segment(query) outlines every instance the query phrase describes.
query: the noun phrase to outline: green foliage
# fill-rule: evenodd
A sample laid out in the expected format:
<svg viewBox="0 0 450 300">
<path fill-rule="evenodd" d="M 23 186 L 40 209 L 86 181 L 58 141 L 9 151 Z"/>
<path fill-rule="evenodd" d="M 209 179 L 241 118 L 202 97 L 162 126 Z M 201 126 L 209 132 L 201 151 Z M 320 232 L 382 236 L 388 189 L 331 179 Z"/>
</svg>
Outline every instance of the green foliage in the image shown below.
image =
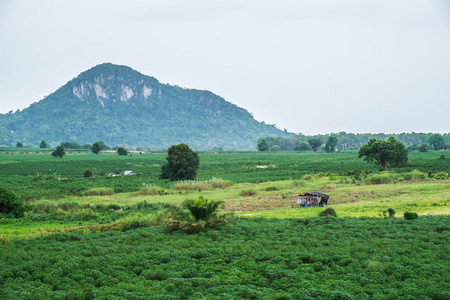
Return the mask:
<svg viewBox="0 0 450 300">
<path fill-rule="evenodd" d="M 327 153 L 331 153 L 335 151 L 335 146 L 336 148 L 338 140 L 337 136 L 331 135 L 333 136 L 329 136 L 327 140 L 324 148 Z"/>
<path fill-rule="evenodd" d="M 17 142 L 16 147 L 19 148 L 23 148 L 24 146 L 22 142 Z"/>
<path fill-rule="evenodd" d="M 6 242 L 1 246 L 0 267 L 0 298 L 13 299 L 57 298 L 64 299 L 270 299 L 448 299 L 448 274 L 449 216 L 422 217 L 412 222 L 399 218 L 392 219 L 320 218 L 298 219 L 235 218 L 229 224 L 191 235 L 180 232 L 167 233 L 162 226 L 151 226 L 152 222 L 145 222 L 146 214 L 133 213 L 130 217 L 127 231 L 114 230 L 90 231 L 86 228 L 49 235 L 42 233 L 31 239 Z M 137 224 L 136 230 L 131 230 Z"/>
<path fill-rule="evenodd" d="M 188 145 L 184 144 L 172 145 L 168 150 L 168 154 L 166 158 L 168 164 L 162 165 L 162 172 L 160 176 L 161 179 L 180 180 L 190 180 L 195 179 L 199 165 L 200 157 L 199 159 L 198 153 L 191 150 Z"/>
<path fill-rule="evenodd" d="M 332 208 L 326 208 L 326 209 L 322 211 L 319 213 L 319 217 L 326 217 L 328 216 L 337 217 L 336 211 Z"/>
<path fill-rule="evenodd" d="M 440 172 L 434 175 L 435 180 L 436 179 L 446 179 L 448 178 L 448 174 L 444 172 Z"/>
<path fill-rule="evenodd" d="M 74 141 L 72 142 L 63 142 L 62 141 L 61 146 L 63 146 L 67 149 L 81 149 L 82 147 L 78 142 Z"/>
<path fill-rule="evenodd" d="M 445 141 L 443 136 L 439 134 L 434 134 L 429 137 L 427 142 L 429 143 L 431 148 L 435 150 L 438 150 L 444 148 L 445 144 Z"/>
<path fill-rule="evenodd" d="M 119 155 L 124 156 L 128 155 L 128 151 L 125 149 L 121 147 L 118 147 L 117 150 Z"/>
<path fill-rule="evenodd" d="M 311 138 L 307 140 L 309 141 L 308 142 L 311 147 L 312 148 L 315 153 L 319 147 L 322 145 L 322 140 L 319 138 Z"/>
<path fill-rule="evenodd" d="M 182 204 L 182 208 L 187 210 L 188 212 L 181 210 L 173 209 L 169 211 L 169 215 L 165 221 L 166 230 L 171 231 L 182 230 L 188 233 L 196 233 L 208 229 L 214 228 L 217 224 L 226 222 L 230 215 L 229 214 L 221 215 L 218 214 L 218 209 L 220 205 L 224 204 L 224 202 L 205 199 L 202 195 L 198 199 L 192 200 L 185 200 Z"/>
<path fill-rule="evenodd" d="M 65 147 L 63 146 L 57 146 L 55 150 L 53 151 L 51 155 L 54 157 L 57 157 L 62 158 L 65 154 Z"/>
<path fill-rule="evenodd" d="M 418 214 L 414 212 L 404 212 L 404 219 L 407 220 L 411 220 L 418 219 Z"/>
<path fill-rule="evenodd" d="M 22 218 L 24 215 L 25 210 L 23 204 L 19 202 L 15 194 L 11 193 L 11 192 L 4 189 L 5 188 L 0 187 L 0 214 L 14 217 L 15 218 Z"/>
<path fill-rule="evenodd" d="M 44 99 L 19 112 L 0 116 L 0 128 L 10 128 L 16 132 L 12 135 L 6 130 L 0 130 L 0 146 L 13 144 L 19 140 L 38 147 L 40 141 L 35 137 L 43 137 L 50 141 L 63 141 L 75 139 L 82 144 L 92 143 L 92 137 L 100 137 L 109 145 L 115 145 L 119 143 L 128 147 L 137 147 L 163 150 L 184 140 L 192 149 L 206 150 L 216 146 L 228 150 L 254 150 L 255 141 L 261 136 L 277 136 L 288 137 L 294 134 L 279 130 L 275 126 L 256 121 L 249 112 L 208 91 L 183 88 L 160 83 L 157 79 L 142 74 L 128 67 L 109 64 L 102 64 L 84 72 Z M 106 96 L 100 103 L 96 98 L 94 85 L 99 83 Z M 125 86 L 135 94 L 126 101 L 120 101 Z M 100 83 L 96 81 L 100 77 L 109 79 Z"/>
<path fill-rule="evenodd" d="M 87 168 L 84 172 L 83 177 L 86 178 L 92 177 L 93 175 L 92 171 L 91 171 L 88 169 Z"/>
<path fill-rule="evenodd" d="M 440 159 L 446 159 L 445 155 L 443 153 L 440 157 Z"/>
<path fill-rule="evenodd" d="M 280 151 L 280 147 L 277 145 L 272 145 L 274 146 L 270 147 L 269 151 L 274 152 Z"/>
<path fill-rule="evenodd" d="M 428 151 L 428 147 L 427 144 L 423 143 L 419 145 L 417 149 L 418 149 L 419 152 L 426 152 Z"/>
<path fill-rule="evenodd" d="M 257 147 L 259 152 L 260 151 L 269 151 L 269 147 L 265 139 L 263 139 L 259 141 Z"/>
<path fill-rule="evenodd" d="M 312 147 L 306 142 L 301 142 L 301 143 L 296 146 L 295 146 L 294 150 L 299 151 L 311 151 L 312 149 Z"/>
<path fill-rule="evenodd" d="M 394 209 L 390 208 L 388 209 L 389 217 L 392 218 L 395 216 L 396 211 Z"/>
<path fill-rule="evenodd" d="M 358 156 L 359 158 L 364 157 L 364 161 L 373 162 L 380 165 L 381 170 L 386 170 L 387 164 L 398 167 L 407 166 L 408 162 L 408 152 L 403 143 L 397 140 L 391 136 L 386 141 L 382 140 L 371 139 L 368 143 L 364 145 L 359 149 Z"/>
<path fill-rule="evenodd" d="M 92 144 L 91 149 L 92 153 L 97 154 L 99 154 L 101 150 L 100 144 L 97 142 L 96 142 Z"/>
<path fill-rule="evenodd" d="M 48 147 L 45 141 L 43 139 L 40 143 L 40 146 L 38 147 L 43 148 L 47 148 Z"/>
</svg>

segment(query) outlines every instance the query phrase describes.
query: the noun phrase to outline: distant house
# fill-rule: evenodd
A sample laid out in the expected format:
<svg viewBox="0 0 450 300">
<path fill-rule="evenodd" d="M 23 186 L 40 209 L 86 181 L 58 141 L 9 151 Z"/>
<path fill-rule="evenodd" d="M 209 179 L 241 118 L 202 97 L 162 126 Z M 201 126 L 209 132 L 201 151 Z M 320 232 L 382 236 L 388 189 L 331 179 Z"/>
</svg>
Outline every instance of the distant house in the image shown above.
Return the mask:
<svg viewBox="0 0 450 300">
<path fill-rule="evenodd" d="M 304 207 L 313 206 L 320 206 L 320 207 L 328 205 L 328 201 L 329 197 L 328 195 L 317 192 L 307 192 L 309 193 L 300 194 L 296 200 L 296 204 L 300 204 L 299 205 Z"/>
<path fill-rule="evenodd" d="M 124 175 L 136 175 L 136 173 L 135 172 L 131 170 L 126 170 L 128 171 L 124 171 Z"/>
</svg>

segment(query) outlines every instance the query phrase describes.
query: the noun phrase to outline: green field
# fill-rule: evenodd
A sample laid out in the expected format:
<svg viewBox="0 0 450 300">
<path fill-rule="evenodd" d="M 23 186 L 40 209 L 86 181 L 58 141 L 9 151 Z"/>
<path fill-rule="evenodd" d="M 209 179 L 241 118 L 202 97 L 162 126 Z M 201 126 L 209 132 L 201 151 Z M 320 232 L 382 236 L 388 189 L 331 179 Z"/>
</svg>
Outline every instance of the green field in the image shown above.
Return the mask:
<svg viewBox="0 0 450 300">
<path fill-rule="evenodd" d="M 5 149 L 0 154 L 0 185 L 14 192 L 26 207 L 25 217 L 20 219 L 0 218 L 0 299 L 313 299 L 449 299 L 449 251 L 450 151 L 409 152 L 410 166 L 379 172 L 378 167 L 358 159 L 356 152 L 326 153 L 302 153 L 288 152 L 268 153 L 246 152 L 200 153 L 199 181 L 173 182 L 158 179 L 166 153 L 136 153 L 119 159 L 119 170 L 134 170 L 138 175 L 111 177 L 104 175 L 116 171 L 117 163 L 115 153 L 94 154 L 84 151 L 70 152 L 62 158 L 53 158 L 45 151 Z M 235 213 L 230 223 L 198 234 L 165 231 L 157 218 L 169 207 L 200 196 L 226 202 L 220 211 Z M 294 204 L 296 196 L 307 191 L 319 191 L 330 195 L 329 206 L 335 210 L 338 217 L 317 217 L 325 208 L 313 207 L 301 208 Z M 415 220 L 403 220 L 403 212 L 416 212 L 420 217 Z M 83 178 L 84 169 L 90 169 L 95 177 Z M 388 218 L 387 211 L 390 207 L 396 211 L 395 218 Z"/>
</svg>

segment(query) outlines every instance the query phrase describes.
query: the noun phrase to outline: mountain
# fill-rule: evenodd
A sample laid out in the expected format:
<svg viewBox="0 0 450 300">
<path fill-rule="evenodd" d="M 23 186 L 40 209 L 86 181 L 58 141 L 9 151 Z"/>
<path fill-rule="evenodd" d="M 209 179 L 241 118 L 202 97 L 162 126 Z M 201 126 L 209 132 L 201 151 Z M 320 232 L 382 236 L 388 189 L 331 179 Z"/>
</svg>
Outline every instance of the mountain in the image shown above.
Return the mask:
<svg viewBox="0 0 450 300">
<path fill-rule="evenodd" d="M 221 147 L 226 150 L 254 150 L 258 138 L 262 136 L 279 136 L 286 137 L 294 135 L 278 129 L 273 125 L 269 125 L 256 121 L 249 112 L 208 91 L 183 88 L 161 83 L 156 79 L 142 74 L 128 67 L 106 63 L 94 67 L 82 73 L 47 97 L 23 110 L 8 114 L 0 114 L 0 146 L 13 146 L 19 141 L 31 147 L 38 146 L 42 139 L 53 147 L 65 141 L 75 141 L 81 144 L 91 143 L 101 140 L 111 146 L 119 145 L 129 149 L 138 148 L 149 148 L 153 150 L 166 149 L 174 144 L 187 143 L 192 149 L 205 150 Z"/>
</svg>

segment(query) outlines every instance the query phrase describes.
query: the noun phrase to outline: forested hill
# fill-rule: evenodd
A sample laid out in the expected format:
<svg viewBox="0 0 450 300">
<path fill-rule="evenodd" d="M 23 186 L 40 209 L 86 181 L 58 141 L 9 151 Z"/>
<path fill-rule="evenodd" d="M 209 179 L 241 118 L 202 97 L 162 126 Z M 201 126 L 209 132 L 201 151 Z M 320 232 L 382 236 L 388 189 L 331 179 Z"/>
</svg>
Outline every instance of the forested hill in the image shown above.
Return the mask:
<svg viewBox="0 0 450 300">
<path fill-rule="evenodd" d="M 65 141 L 75 141 L 81 144 L 102 140 L 107 144 L 113 146 L 117 145 L 129 148 L 150 148 L 154 150 L 166 149 L 173 144 L 186 143 L 193 149 L 206 150 L 221 147 L 225 150 L 238 149 L 244 150 L 255 149 L 255 141 L 262 136 L 278 136 L 287 137 L 293 135 L 275 127 L 255 120 L 249 112 L 208 91 L 188 89 L 161 83 L 156 79 L 142 74 L 128 67 L 108 63 L 96 66 L 82 73 L 49 96 L 25 109 L 14 113 L 0 114 L 0 146 L 14 146 L 18 141 L 30 147 L 38 146 L 41 140 L 45 140 L 50 145 L 55 146 Z"/>
</svg>

